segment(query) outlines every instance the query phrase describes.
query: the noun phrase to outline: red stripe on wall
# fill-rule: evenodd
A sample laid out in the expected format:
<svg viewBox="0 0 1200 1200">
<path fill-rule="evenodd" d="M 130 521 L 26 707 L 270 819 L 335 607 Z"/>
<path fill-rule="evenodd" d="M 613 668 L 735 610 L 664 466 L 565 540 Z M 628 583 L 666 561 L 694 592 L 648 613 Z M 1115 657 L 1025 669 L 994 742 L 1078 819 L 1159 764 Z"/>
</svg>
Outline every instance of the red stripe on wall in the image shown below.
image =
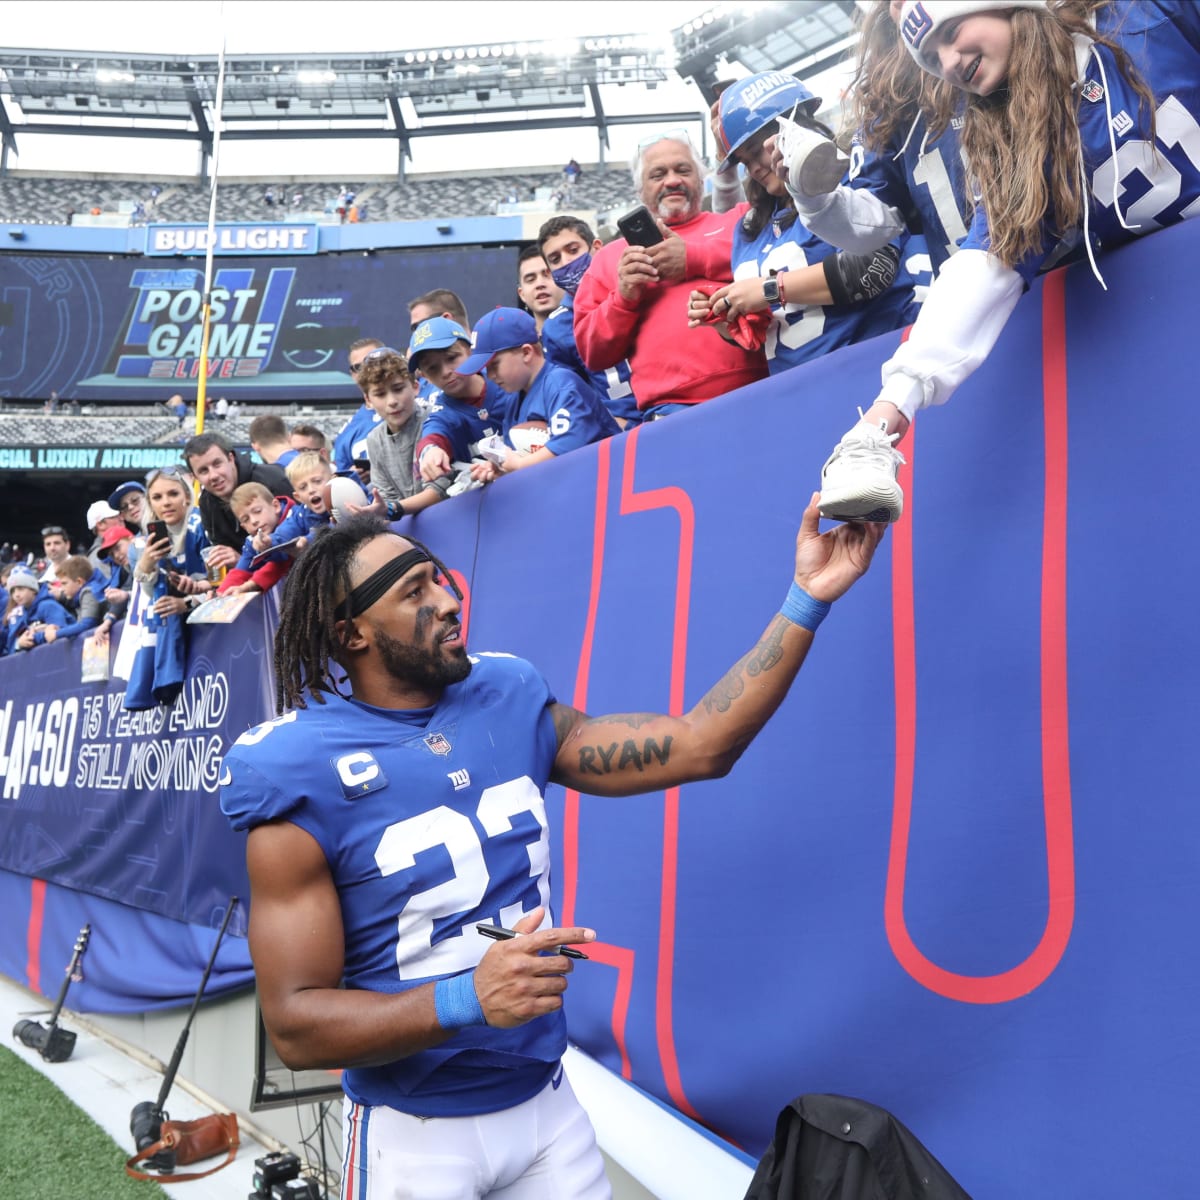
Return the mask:
<svg viewBox="0 0 1200 1200">
<path fill-rule="evenodd" d="M 673 973 L 675 949 L 679 814 L 679 787 L 664 792 L 663 846 L 658 961 L 656 980 L 656 1031 L 660 1060 L 668 1093 L 675 1107 L 697 1121 L 703 1121 L 684 1094 L 673 1035 Z M 640 425 L 627 435 L 619 512 L 623 515 L 666 508 L 676 511 L 680 523 L 669 690 L 669 715 L 682 716 L 683 705 L 694 537 L 694 511 L 689 494 L 678 486 L 634 493 L 634 480 Z"/>
<path fill-rule="evenodd" d="M 40 977 L 40 946 L 43 928 L 45 897 L 47 886 L 44 880 L 33 878 L 31 885 L 31 905 L 27 931 L 27 958 L 26 975 L 28 987 L 41 995 L 42 991 Z"/>
<path fill-rule="evenodd" d="M 1038 945 L 1022 963 L 1007 971 L 985 977 L 954 973 L 930 961 L 912 941 L 904 917 L 905 876 L 911 820 L 916 738 L 917 693 L 913 587 L 914 429 L 906 449 L 910 465 L 910 483 L 904 518 L 893 528 L 893 608 L 896 729 L 893 823 L 885 901 L 885 927 L 894 955 L 911 977 L 936 994 L 967 1003 L 989 1004 L 1007 1002 L 1034 991 L 1053 972 L 1064 953 L 1073 925 L 1075 896 L 1070 774 L 1066 591 L 1068 430 L 1066 350 L 1065 270 L 1048 274 L 1043 285 L 1043 382 L 1045 462 L 1041 606 L 1041 708 L 1043 803 L 1047 861 L 1048 909 L 1046 925 Z"/>
</svg>

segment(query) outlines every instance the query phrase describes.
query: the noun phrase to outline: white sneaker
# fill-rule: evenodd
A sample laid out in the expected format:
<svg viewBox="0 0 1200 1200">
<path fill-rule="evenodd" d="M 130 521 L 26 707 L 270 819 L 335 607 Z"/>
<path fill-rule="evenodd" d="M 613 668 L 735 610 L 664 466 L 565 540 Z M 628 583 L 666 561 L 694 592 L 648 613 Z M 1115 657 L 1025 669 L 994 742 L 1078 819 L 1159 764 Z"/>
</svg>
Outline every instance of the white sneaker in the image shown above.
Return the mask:
<svg viewBox="0 0 1200 1200">
<path fill-rule="evenodd" d="M 888 434 L 885 420 L 875 426 L 862 419 L 861 409 L 860 420 L 840 441 L 823 467 L 820 506 L 822 516 L 833 520 L 896 522 L 903 512 L 903 493 L 896 479 L 898 469 L 905 461 L 902 455 L 892 447 L 900 434 Z"/>
<path fill-rule="evenodd" d="M 787 185 L 790 191 L 804 197 L 813 198 L 826 195 L 838 187 L 849 164 L 847 159 L 841 155 L 836 144 L 823 134 L 799 125 L 787 117 L 777 117 L 779 129 L 776 145 L 787 167 Z"/>
</svg>

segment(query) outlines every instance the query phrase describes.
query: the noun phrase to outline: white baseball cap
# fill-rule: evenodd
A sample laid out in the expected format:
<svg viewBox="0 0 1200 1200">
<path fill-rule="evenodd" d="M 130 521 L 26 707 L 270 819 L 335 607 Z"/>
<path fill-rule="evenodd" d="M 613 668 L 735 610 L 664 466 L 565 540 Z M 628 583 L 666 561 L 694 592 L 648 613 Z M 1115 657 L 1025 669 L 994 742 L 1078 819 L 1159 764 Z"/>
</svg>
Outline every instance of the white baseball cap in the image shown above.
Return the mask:
<svg viewBox="0 0 1200 1200">
<path fill-rule="evenodd" d="M 109 518 L 119 517 L 120 513 L 105 500 L 97 500 L 89 506 L 86 516 L 86 523 L 88 528 L 94 531 L 100 521 Z"/>
<path fill-rule="evenodd" d="M 935 60 L 928 59 L 921 50 L 929 35 L 947 22 L 980 13 L 1021 8 L 1047 8 L 1046 0 L 906 0 L 901 10 L 899 25 L 900 38 L 919 65 L 929 73 L 941 75 Z"/>
</svg>

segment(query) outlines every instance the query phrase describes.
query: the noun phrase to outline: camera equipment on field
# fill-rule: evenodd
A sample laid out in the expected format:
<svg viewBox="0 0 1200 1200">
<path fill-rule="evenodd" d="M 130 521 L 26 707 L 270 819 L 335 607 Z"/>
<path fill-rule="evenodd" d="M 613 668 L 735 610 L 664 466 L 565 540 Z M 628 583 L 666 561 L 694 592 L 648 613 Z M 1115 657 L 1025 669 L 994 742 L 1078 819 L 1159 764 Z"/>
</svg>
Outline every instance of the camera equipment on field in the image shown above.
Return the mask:
<svg viewBox="0 0 1200 1200">
<path fill-rule="evenodd" d="M 73 1052 L 77 1035 L 58 1026 L 57 1021 L 71 982 L 82 980 L 81 961 L 90 937 L 91 928 L 89 923 L 83 926 L 75 942 L 72 956 L 65 972 L 65 976 L 46 1026 L 34 1020 L 24 1019 L 17 1022 L 13 1030 L 13 1036 L 29 1047 L 37 1050 L 47 1062 L 61 1062 L 67 1060 Z"/>
<path fill-rule="evenodd" d="M 131 1112 L 130 1127 L 136 1148 L 139 1152 L 159 1141 L 162 1135 L 162 1123 L 170 1116 L 163 1108 L 178 1069 L 188 1040 L 191 1024 L 196 1014 L 225 932 L 237 902 L 237 896 L 232 896 L 229 901 L 225 914 L 190 1010 L 168 1065 L 156 1100 L 137 1103 Z M 176 1153 L 169 1149 L 163 1149 L 142 1162 L 159 1172 L 170 1173 L 175 1169 Z"/>
<path fill-rule="evenodd" d="M 277 1152 L 255 1159 L 253 1181 L 255 1190 L 248 1195 L 248 1200 L 321 1200 L 319 1190 L 315 1180 L 300 1177 L 301 1164 L 297 1155 L 287 1152 Z"/>
</svg>

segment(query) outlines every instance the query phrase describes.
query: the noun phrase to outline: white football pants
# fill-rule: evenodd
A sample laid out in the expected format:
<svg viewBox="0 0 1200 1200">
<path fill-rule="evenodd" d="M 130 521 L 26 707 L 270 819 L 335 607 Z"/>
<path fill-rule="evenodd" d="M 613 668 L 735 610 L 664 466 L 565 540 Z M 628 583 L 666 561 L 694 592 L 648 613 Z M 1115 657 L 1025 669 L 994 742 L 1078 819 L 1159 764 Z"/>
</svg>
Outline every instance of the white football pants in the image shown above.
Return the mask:
<svg viewBox="0 0 1200 1200">
<path fill-rule="evenodd" d="M 361 1106 L 346 1100 L 343 1117 L 343 1167 L 342 1200 L 543 1200 L 610 1200 L 611 1193 L 590 1121 L 579 1104 L 561 1066 L 539 1095 L 509 1109 L 479 1116 L 420 1118 L 383 1106 Z"/>
</svg>

